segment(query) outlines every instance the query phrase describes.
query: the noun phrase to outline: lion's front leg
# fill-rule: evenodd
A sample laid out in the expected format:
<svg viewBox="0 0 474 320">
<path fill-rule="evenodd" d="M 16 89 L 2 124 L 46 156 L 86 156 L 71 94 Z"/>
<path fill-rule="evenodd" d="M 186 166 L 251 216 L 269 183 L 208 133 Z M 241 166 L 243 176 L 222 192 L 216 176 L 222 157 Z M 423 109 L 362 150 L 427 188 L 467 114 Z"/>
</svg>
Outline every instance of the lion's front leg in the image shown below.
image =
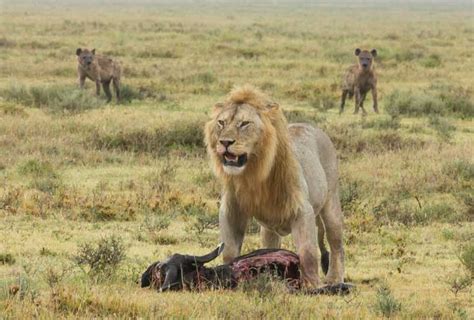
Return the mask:
<svg viewBox="0 0 474 320">
<path fill-rule="evenodd" d="M 229 196 L 224 195 L 219 213 L 219 225 L 221 241 L 225 244 L 223 252 L 223 257 L 224 263 L 229 263 L 236 257 L 240 255 L 240 253 L 244 237 L 248 219 L 245 215 L 241 213 L 236 203 L 227 197 Z"/>
<path fill-rule="evenodd" d="M 292 234 L 298 255 L 300 259 L 304 282 L 313 287 L 319 287 L 321 283 L 318 272 L 319 268 L 319 256 L 320 254 L 317 247 L 317 233 L 315 217 L 313 209 L 309 203 L 305 203 L 302 209 L 298 214 L 292 226 Z"/>
<path fill-rule="evenodd" d="M 330 255 L 329 270 L 326 277 L 326 282 L 329 284 L 334 284 L 343 283 L 344 279 L 344 260 L 343 237 L 343 219 L 339 196 L 337 192 L 327 201 L 325 206 L 321 212 L 321 216 L 324 222 L 328 241 L 330 248 Z"/>
<path fill-rule="evenodd" d="M 261 233 L 262 240 L 262 244 L 264 248 L 280 248 L 281 246 L 281 237 L 275 232 L 263 226 L 261 226 L 260 235 Z"/>
</svg>

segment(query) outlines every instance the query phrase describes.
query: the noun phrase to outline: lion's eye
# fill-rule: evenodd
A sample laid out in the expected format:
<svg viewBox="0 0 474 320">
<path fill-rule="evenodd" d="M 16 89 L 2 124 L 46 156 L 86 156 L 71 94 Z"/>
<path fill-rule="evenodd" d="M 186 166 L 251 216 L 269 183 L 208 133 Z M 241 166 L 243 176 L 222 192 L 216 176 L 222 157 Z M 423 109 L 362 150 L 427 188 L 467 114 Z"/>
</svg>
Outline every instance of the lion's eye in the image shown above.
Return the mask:
<svg viewBox="0 0 474 320">
<path fill-rule="evenodd" d="M 218 120 L 218 124 L 221 128 L 224 127 L 225 123 L 223 120 Z"/>
<path fill-rule="evenodd" d="M 242 121 L 239 126 L 241 128 L 243 128 L 249 125 L 251 123 L 248 121 Z"/>
</svg>

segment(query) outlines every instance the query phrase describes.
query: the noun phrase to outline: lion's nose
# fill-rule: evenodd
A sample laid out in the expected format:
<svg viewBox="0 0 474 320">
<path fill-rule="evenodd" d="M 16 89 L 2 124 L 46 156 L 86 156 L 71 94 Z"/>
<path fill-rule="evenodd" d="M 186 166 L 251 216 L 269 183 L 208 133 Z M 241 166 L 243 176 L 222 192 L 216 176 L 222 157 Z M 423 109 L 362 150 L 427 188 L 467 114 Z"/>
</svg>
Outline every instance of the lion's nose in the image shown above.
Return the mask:
<svg viewBox="0 0 474 320">
<path fill-rule="evenodd" d="M 226 148 L 233 144 L 236 141 L 234 140 L 220 140 L 220 143 L 226 147 Z"/>
</svg>

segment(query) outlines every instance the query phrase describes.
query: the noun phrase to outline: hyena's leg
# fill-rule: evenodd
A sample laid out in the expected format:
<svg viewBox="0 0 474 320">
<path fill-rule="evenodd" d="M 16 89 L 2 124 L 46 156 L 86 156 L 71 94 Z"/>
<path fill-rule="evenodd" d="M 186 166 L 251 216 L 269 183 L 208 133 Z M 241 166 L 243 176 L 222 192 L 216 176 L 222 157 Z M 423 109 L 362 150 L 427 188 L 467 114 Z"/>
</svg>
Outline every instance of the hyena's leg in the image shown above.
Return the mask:
<svg viewBox="0 0 474 320">
<path fill-rule="evenodd" d="M 268 248 L 280 248 L 281 244 L 281 237 L 276 233 L 262 226 L 261 227 L 260 233 L 262 237 L 262 243 L 263 247 Z"/>
<path fill-rule="evenodd" d="M 104 89 L 105 94 L 107 97 L 107 102 L 111 102 L 109 101 L 112 100 L 112 93 L 110 93 L 110 81 L 111 80 L 102 82 L 102 85 Z"/>
<path fill-rule="evenodd" d="M 343 90 L 341 100 L 340 110 L 339 113 L 342 114 L 344 109 L 345 102 L 348 92 L 347 90 Z"/>
<path fill-rule="evenodd" d="M 359 88 L 355 88 L 354 90 L 355 106 L 354 114 L 357 114 L 359 112 L 359 108 L 360 104 L 361 96 Z"/>
<path fill-rule="evenodd" d="M 80 89 L 83 89 L 84 87 L 86 77 L 85 76 L 79 75 L 79 85 Z"/>
<path fill-rule="evenodd" d="M 324 240 L 325 240 L 325 228 L 320 214 L 318 213 L 316 217 L 316 222 L 318 230 L 317 229 L 318 237 L 318 243 L 321 254 L 321 264 L 324 274 L 327 274 L 329 265 L 329 252 L 326 247 Z"/>
<path fill-rule="evenodd" d="M 366 110 L 365 110 L 363 105 L 366 97 L 366 93 L 362 93 L 364 94 L 361 94 L 360 103 L 360 108 L 362 109 L 363 115 L 366 115 L 367 114 Z"/>
<path fill-rule="evenodd" d="M 316 236 L 317 231 L 313 209 L 309 203 L 310 202 L 305 202 L 301 210 L 293 223 L 291 232 L 296 248 L 297 253 L 300 259 L 301 266 L 302 270 L 303 280 L 312 287 L 316 287 L 320 286 L 321 282 L 319 275 L 319 251 L 316 242 L 317 241 Z"/>
<path fill-rule="evenodd" d="M 372 89 L 373 106 L 374 111 L 377 113 L 379 113 L 378 107 L 378 103 L 377 90 L 376 86 L 373 86 Z"/>
<path fill-rule="evenodd" d="M 330 248 L 329 269 L 326 278 L 326 282 L 329 284 L 333 284 L 342 283 L 344 280 L 344 261 L 343 238 L 343 217 L 338 193 L 337 192 L 330 198 L 329 198 L 326 204 L 321 211 L 321 216 L 325 226 L 327 238 Z"/>
<path fill-rule="evenodd" d="M 100 87 L 101 83 L 100 85 L 100 80 L 96 80 L 96 95 L 99 96 L 100 96 Z"/>
<path fill-rule="evenodd" d="M 116 95 L 117 101 L 118 103 L 120 100 L 120 79 L 116 78 L 113 78 L 113 84 Z"/>
</svg>

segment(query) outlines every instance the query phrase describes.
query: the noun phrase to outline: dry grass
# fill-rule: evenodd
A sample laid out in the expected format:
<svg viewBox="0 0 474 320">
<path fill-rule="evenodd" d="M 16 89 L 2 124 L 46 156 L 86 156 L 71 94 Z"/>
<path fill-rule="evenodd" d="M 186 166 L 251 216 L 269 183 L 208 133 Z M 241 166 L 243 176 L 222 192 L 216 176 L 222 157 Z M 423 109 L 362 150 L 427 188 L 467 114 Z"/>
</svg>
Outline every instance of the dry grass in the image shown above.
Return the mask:
<svg viewBox="0 0 474 320">
<path fill-rule="evenodd" d="M 383 316 L 398 318 L 469 318 L 473 317 L 472 282 L 467 281 L 472 270 L 474 163 L 473 139 L 472 12 L 461 6 L 370 7 L 354 4 L 343 10 L 336 4 L 326 6 L 262 5 L 155 5 L 145 1 L 143 5 L 71 5 L 73 9 L 9 2 L 2 7 L 0 90 L 0 305 L 4 318 L 106 318 L 315 318 L 377 318 Z M 247 83 L 259 86 L 281 104 L 290 121 L 308 121 L 325 129 L 336 144 L 341 161 L 341 190 L 346 220 L 346 278 L 357 285 L 357 291 L 345 298 L 289 295 L 279 284 L 246 287 L 233 292 L 181 293 L 160 294 L 138 288 L 137 280 L 148 264 L 176 252 L 202 254 L 219 242 L 216 223 L 219 188 L 209 169 L 202 140 L 202 127 L 213 104 L 221 100 L 234 85 Z M 353 116 L 350 108 L 339 117 L 339 81 L 346 66 L 354 61 L 354 47 L 377 48 L 381 115 Z M 124 66 L 125 104 L 106 104 L 104 97 L 95 98 L 90 80 L 84 93 L 75 89 L 75 49 L 80 46 L 96 47 L 98 52 L 119 58 Z M 121 239 L 120 261 L 102 277 L 93 276 L 74 256 L 94 257 L 94 249 L 101 239 Z M 260 247 L 257 230 L 252 223 L 243 250 L 247 252 Z M 294 249 L 290 238 L 284 238 L 284 248 Z"/>
</svg>

